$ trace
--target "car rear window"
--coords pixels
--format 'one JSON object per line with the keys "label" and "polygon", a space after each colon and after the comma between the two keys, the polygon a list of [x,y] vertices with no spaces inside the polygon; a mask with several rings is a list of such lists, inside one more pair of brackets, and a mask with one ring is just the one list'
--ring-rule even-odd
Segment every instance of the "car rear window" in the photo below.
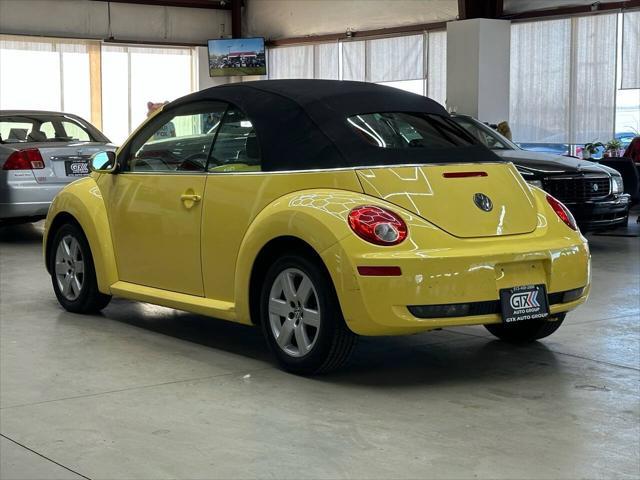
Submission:
{"label": "car rear window", "polygon": [[418,113],[385,112],[383,113],[371,113],[355,115],[348,118],[348,122],[353,131],[363,140],[373,146],[386,149],[446,149],[476,145],[477,141],[449,119],[438,115]]}
{"label": "car rear window", "polygon": [[50,115],[16,115],[14,116],[4,116],[0,117],[0,138],[3,143],[24,143],[57,142],[96,141],[100,141],[93,137],[86,127],[71,117]]}

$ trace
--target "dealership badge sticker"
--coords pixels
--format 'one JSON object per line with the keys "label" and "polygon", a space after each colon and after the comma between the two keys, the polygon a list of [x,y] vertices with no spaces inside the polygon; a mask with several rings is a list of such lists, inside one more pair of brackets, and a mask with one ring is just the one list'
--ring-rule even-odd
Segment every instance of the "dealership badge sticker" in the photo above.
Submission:
{"label": "dealership badge sticker", "polygon": [[527,285],[500,290],[500,297],[502,309],[503,321],[507,323],[529,320],[543,319],[549,316],[546,293],[543,285]]}

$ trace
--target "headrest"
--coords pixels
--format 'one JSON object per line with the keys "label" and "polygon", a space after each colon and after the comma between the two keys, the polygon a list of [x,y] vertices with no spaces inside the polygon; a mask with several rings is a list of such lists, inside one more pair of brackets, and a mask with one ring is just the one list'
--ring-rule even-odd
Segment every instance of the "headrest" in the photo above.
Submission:
{"label": "headrest", "polygon": [[27,139],[27,137],[28,129],[20,128],[11,128],[9,132],[8,139],[20,140],[23,141]]}
{"label": "headrest", "polygon": [[35,130],[33,130],[28,136],[29,140],[36,142],[43,142],[47,140],[47,137],[45,133],[41,131]]}

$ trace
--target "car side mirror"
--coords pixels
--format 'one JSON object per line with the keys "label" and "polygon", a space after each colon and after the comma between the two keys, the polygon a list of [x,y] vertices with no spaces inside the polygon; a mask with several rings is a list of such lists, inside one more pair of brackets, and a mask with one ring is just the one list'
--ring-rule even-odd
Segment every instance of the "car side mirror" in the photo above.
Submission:
{"label": "car side mirror", "polygon": [[94,172],[101,173],[113,173],[117,166],[116,154],[112,151],[102,151],[98,152],[91,156],[89,163],[90,170]]}

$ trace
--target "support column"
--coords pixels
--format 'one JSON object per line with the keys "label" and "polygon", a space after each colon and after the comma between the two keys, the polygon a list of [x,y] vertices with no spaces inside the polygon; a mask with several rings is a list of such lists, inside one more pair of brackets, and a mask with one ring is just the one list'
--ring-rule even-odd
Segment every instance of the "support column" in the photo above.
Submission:
{"label": "support column", "polygon": [[509,119],[510,41],[510,20],[479,19],[471,19],[447,23],[447,107],[461,114],[471,115],[484,122],[496,123]]}

